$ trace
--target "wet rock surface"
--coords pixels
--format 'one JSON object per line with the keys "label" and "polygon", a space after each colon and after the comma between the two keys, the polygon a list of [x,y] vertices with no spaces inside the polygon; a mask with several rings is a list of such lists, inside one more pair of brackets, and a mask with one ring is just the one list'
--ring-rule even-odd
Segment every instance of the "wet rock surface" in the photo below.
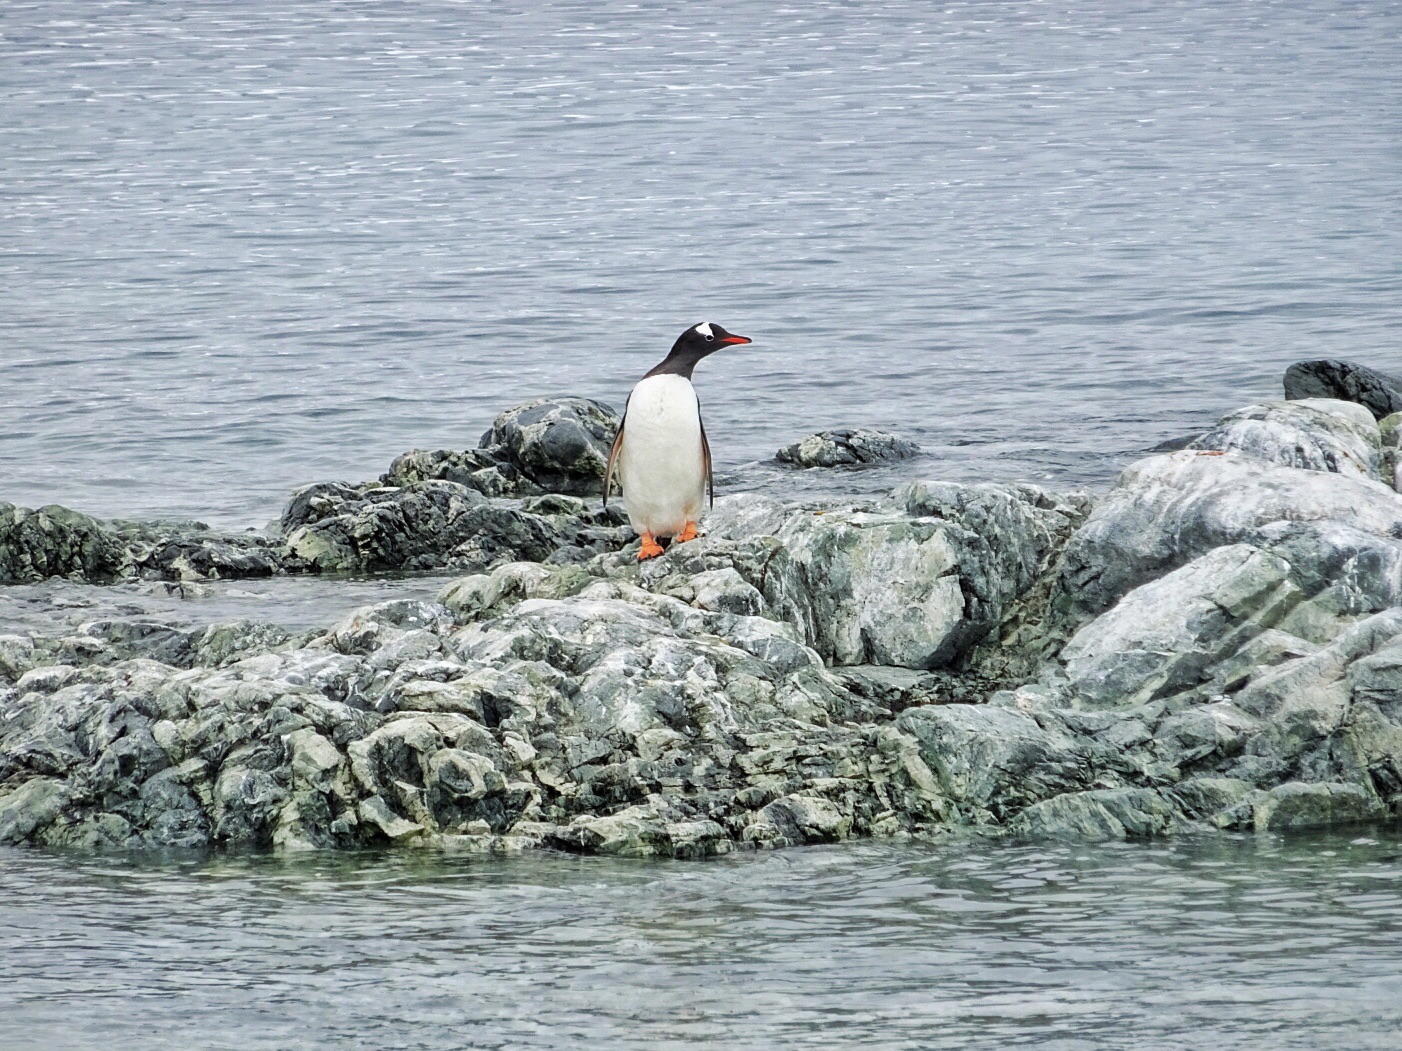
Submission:
{"label": "wet rock surface", "polygon": [[802,468],[871,465],[895,462],[917,456],[920,450],[916,443],[889,433],[862,429],[845,429],[818,432],[782,448],[775,455],[779,462]]}
{"label": "wet rock surface", "polygon": [[1289,830],[1402,816],[1402,496],[1383,482],[1385,433],[1352,406],[1303,402],[1234,412],[1192,448],[1145,458],[1097,501],[1021,485],[912,484],[879,499],[785,503],[752,495],[721,498],[700,537],[640,566],[617,526],[566,494],[506,502],[448,477],[303,490],[287,512],[282,550],[250,539],[175,545],[161,529],[11,515],[24,553],[52,534],[66,537],[57,564],[122,568],[123,550],[191,574],[278,549],[278,565],[459,565],[434,600],[381,601],[307,632],[249,619],[194,625],[107,614],[60,632],[0,633],[0,841],[83,847],[198,846],[316,849],[388,844],[493,852],[533,848],[681,858],[862,836],[1000,835],[1137,838],[1204,830]]}
{"label": "wet rock surface", "polygon": [[1288,368],[1283,381],[1286,399],[1336,399],[1364,405],[1378,420],[1402,410],[1402,379],[1353,362],[1331,359],[1301,361]]}

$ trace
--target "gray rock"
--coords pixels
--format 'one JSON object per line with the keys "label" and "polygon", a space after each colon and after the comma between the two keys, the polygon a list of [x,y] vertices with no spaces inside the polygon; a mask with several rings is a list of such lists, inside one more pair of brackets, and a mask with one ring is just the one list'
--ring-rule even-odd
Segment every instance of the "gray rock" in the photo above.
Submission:
{"label": "gray rock", "polygon": [[500,414],[474,450],[413,450],[396,459],[379,484],[398,488],[431,480],[449,481],[490,496],[523,496],[544,493],[561,493],[591,496],[598,494],[619,417],[607,405],[587,399],[566,397],[541,399],[519,405]]}
{"label": "gray rock", "polygon": [[1279,466],[1234,453],[1219,455],[1186,451],[1147,458],[1129,467],[1066,546],[1054,601],[1075,620],[1102,612],[1133,588],[1168,572],[1219,546],[1245,542],[1265,547],[1294,544],[1287,558],[1302,581],[1314,570],[1310,592],[1336,576],[1335,563],[1357,556],[1366,545],[1381,559],[1402,535],[1402,496],[1377,482],[1348,476]]}
{"label": "gray rock", "polygon": [[1295,363],[1287,369],[1284,378],[1285,397],[1290,400],[1320,398],[1337,399],[1362,404],[1378,419],[1402,410],[1402,380],[1349,361],[1322,359]]}
{"label": "gray rock", "polygon": [[53,576],[66,576],[78,579],[112,580],[121,574],[124,563],[124,547],[114,531],[88,516],[55,505],[31,510],[0,501],[0,584],[36,581]]}
{"label": "gray rock", "polygon": [[460,578],[445,587],[439,596],[439,601],[452,611],[467,619],[503,612],[527,598],[564,598],[577,594],[597,579],[579,566],[550,566],[525,562],[513,562],[499,566],[488,574],[478,574]]}
{"label": "gray rock", "polygon": [[1120,788],[1062,794],[1034,804],[1022,811],[1012,823],[1013,832],[1029,837],[1053,839],[1136,839],[1155,838],[1166,834],[1179,823],[1177,810],[1156,792],[1148,789]]}
{"label": "gray rock", "polygon": [[52,506],[31,510],[0,502],[0,584],[37,581],[56,576],[101,583],[137,576],[187,580],[267,576],[280,570],[279,556],[271,539],[253,534],[218,533],[199,523],[166,523],[102,522],[67,508]]}
{"label": "gray rock", "polygon": [[580,398],[541,399],[518,406],[499,415],[481,439],[480,447],[491,452],[542,491],[593,496],[601,487],[609,451],[620,420],[611,408],[599,402]]}
{"label": "gray rock", "polygon": [[877,431],[860,429],[843,429],[816,433],[782,448],[775,455],[779,462],[803,468],[884,464],[912,458],[919,454],[919,445],[895,435]]}
{"label": "gray rock", "polygon": [[1378,422],[1382,463],[1382,479],[1396,490],[1402,493],[1402,411],[1385,417]]}
{"label": "gray rock", "polygon": [[[838,665],[879,664],[921,669],[949,667],[959,662],[998,625],[1013,604],[1038,579],[1082,517],[1079,508],[1033,487],[966,486],[918,482],[899,491],[888,505],[863,508],[794,506],[784,515],[772,507],[744,503],[739,513],[721,503],[719,528],[702,540],[680,546],[641,569],[642,584],[689,601],[699,601],[694,581],[734,580],[723,572],[729,568],[759,593],[765,614],[793,625],[803,640],[827,660]],[[742,600],[759,609],[751,595]]]}
{"label": "gray rock", "polygon": [[488,504],[481,495],[454,482],[428,481],[397,489],[371,489],[360,493],[358,499],[343,504],[339,513],[295,528],[285,539],[292,567],[321,571],[454,568],[484,568],[499,562],[524,559],[542,561],[564,543],[567,538],[547,520],[506,507]]}
{"label": "gray rock", "polygon": [[1382,480],[1379,426],[1365,407],[1347,401],[1312,399],[1250,406],[1224,416],[1215,428],[1190,443],[1188,449],[1234,451],[1286,466]]}
{"label": "gray rock", "polygon": [[0,790],[0,843],[11,844],[27,841],[57,820],[72,791],[64,784],[48,778],[34,778],[8,791]]}
{"label": "gray rock", "polygon": [[[289,510],[290,542],[343,549],[352,564],[458,559],[474,572],[444,587],[440,602],[393,601],[359,609],[316,637],[291,638],[275,626],[238,621],[193,629],[110,617],[57,636],[0,636],[0,840],[87,849],[170,845],[307,850],[401,843],[491,854],[537,847],[638,856],[688,857],[864,836],[936,837],[967,826],[986,834],[1137,839],[1195,830],[1299,829],[1402,815],[1402,495],[1310,456],[1281,461],[1270,450],[1309,431],[1318,451],[1345,448],[1356,412],[1307,406],[1242,413],[1219,428],[1225,455],[1171,454],[1137,464],[1087,518],[1088,501],[1023,486],[909,485],[888,499],[790,504],[749,496],[722,500],[702,537],[646,563],[571,537],[616,527],[565,494],[508,505],[450,480],[416,480],[402,487],[322,487]],[[521,560],[538,521],[554,532],[549,562]]]}
{"label": "gray rock", "polygon": [[215,532],[197,523],[175,526],[141,523],[113,523],[118,526],[125,545],[124,572],[141,576],[187,581],[260,578],[279,574],[284,570],[277,540],[253,533],[237,534]]}
{"label": "gray rock", "polygon": [[260,653],[264,653],[291,642],[291,636],[280,625],[244,619],[208,625],[191,640],[194,647],[192,663],[199,666],[218,668]]}
{"label": "gray rock", "polygon": [[1210,669],[1282,619],[1304,595],[1289,579],[1289,563],[1248,544],[1219,547],[1169,574],[1130,591],[1116,606],[1078,631],[1060,653],[1076,704],[1096,708],[1128,708],[1193,688],[1209,678]]}
{"label": "gray rock", "polygon": [[35,646],[30,638],[18,635],[0,635],[0,679],[14,681],[32,668],[35,662]]}
{"label": "gray rock", "polygon": [[1252,818],[1255,829],[1277,831],[1325,828],[1378,820],[1385,816],[1386,810],[1376,796],[1357,785],[1351,784],[1291,782],[1277,787],[1253,807]]}
{"label": "gray rock", "polygon": [[697,574],[691,579],[695,594],[693,601],[699,608],[715,612],[727,612],[743,616],[756,616],[765,612],[764,598],[757,589],[743,579],[732,566]]}
{"label": "gray rock", "polygon": [[1029,715],[990,706],[968,705],[946,705],[908,709],[896,719],[896,726],[918,742],[920,757],[937,779],[941,792],[964,808],[968,819],[980,824],[1000,821],[1041,797],[1084,788],[1087,775],[1074,738],[1056,729],[1044,729]]}

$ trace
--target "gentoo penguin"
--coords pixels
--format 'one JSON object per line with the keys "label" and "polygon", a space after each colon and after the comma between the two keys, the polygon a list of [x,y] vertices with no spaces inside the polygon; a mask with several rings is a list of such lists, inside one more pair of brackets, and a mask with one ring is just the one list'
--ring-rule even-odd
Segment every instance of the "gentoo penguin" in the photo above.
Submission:
{"label": "gentoo penguin", "polygon": [[701,323],[681,333],[666,358],[639,381],[631,391],[607,464],[604,486],[605,507],[617,471],[629,520],[642,539],[639,561],[663,554],[657,539],[671,537],[676,543],[694,539],[708,491],[714,500],[711,456],[691,378],[696,363],[722,347],[751,343],[749,338],[731,334],[717,323]]}

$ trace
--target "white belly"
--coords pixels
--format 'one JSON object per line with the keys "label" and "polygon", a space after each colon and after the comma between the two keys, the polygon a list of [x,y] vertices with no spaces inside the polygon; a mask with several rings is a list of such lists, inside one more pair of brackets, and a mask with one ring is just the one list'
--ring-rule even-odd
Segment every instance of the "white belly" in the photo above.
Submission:
{"label": "white belly", "polygon": [[666,537],[682,532],[688,522],[698,521],[704,507],[705,485],[699,406],[691,381],[679,376],[665,375],[646,378],[635,386],[628,403],[618,467],[624,502],[632,525],[637,532]]}

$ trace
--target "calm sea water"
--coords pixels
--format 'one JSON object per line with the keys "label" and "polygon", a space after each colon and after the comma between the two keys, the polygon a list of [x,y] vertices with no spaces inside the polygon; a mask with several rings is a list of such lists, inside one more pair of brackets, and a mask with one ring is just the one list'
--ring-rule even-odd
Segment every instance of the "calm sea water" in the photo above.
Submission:
{"label": "calm sea water", "polygon": [[0,1047],[51,1051],[97,1047],[273,1049],[328,1048],[635,1048],[1130,1049],[1396,1049],[1402,1024],[1402,835],[1374,831],[1322,837],[1226,838],[1161,845],[896,847],[870,844],[733,857],[705,863],[636,863],[557,856],[490,862],[424,856],[207,859],[75,858],[0,848]]}
{"label": "calm sea water", "polygon": [[684,326],[707,318],[754,337],[755,346],[711,359],[697,377],[725,487],[781,489],[804,481],[748,466],[818,426],[883,426],[923,442],[927,456],[906,473],[1096,486],[1142,448],[1201,427],[1219,411],[1278,394],[1282,369],[1301,357],[1337,355],[1402,369],[1402,8],[1395,2],[922,3],[610,3],[6,0],[0,25],[0,500],[63,503],[100,514],[192,514],[220,524],[263,524],[305,480],[371,478],[405,448],[471,446],[498,410],[533,396],[570,392],[617,404]]}

